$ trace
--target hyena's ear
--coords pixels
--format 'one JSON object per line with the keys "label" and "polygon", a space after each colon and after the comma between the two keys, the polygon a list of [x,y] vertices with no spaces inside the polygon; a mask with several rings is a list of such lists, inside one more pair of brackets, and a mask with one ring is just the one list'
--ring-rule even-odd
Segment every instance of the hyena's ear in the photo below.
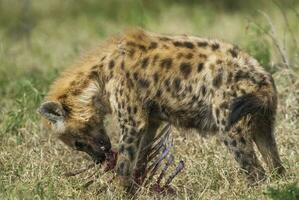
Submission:
{"label": "hyena's ear", "polygon": [[43,103],[42,104],[38,110],[38,114],[39,113],[44,117],[50,121],[54,123],[58,122],[62,122],[64,120],[65,116],[65,111],[60,103],[52,101],[48,101]]}

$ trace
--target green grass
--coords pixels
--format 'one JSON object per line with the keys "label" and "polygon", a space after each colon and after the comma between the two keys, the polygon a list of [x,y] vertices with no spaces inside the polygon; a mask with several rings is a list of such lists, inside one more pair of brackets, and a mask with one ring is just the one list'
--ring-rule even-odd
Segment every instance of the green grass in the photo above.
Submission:
{"label": "green grass", "polygon": [[[126,197],[116,182],[108,183],[109,174],[101,174],[94,184],[87,188],[82,187],[93,171],[69,178],[65,177],[63,173],[86,166],[90,161],[86,155],[72,151],[59,142],[55,136],[42,129],[39,116],[36,114],[36,110],[42,101],[51,83],[61,71],[74,62],[82,54],[110,35],[120,32],[127,27],[140,26],[150,31],[175,34],[187,33],[204,37],[219,38],[236,44],[258,59],[273,75],[277,86],[280,99],[276,133],[280,153],[287,172],[286,176],[279,178],[272,176],[262,184],[252,188],[248,187],[244,177],[238,170],[236,163],[225,149],[215,138],[204,139],[191,132],[187,134],[182,130],[175,131],[173,152],[177,161],[182,158],[186,163],[186,169],[173,183],[179,194],[175,197],[167,196],[171,199],[298,199],[299,169],[299,135],[299,81],[298,71],[299,65],[298,50],[292,41],[281,14],[277,7],[268,1],[250,1],[245,5],[239,1],[233,4],[228,0],[215,3],[189,1],[141,1],[125,0],[97,1],[93,0],[79,1],[72,0],[58,1],[44,1],[32,0],[28,12],[22,11],[22,1],[1,0],[0,5],[0,199],[122,199]],[[277,29],[277,37],[281,43],[285,42],[291,64],[289,69],[280,66],[281,60],[271,40],[250,22],[255,22],[268,29],[268,25],[264,18],[256,13],[257,9],[264,10],[270,16]],[[299,4],[292,4],[292,1],[285,1],[285,10],[294,35],[299,35],[298,18],[291,8],[299,10]],[[115,142],[118,134],[113,125],[114,121],[110,119],[108,123],[110,133]],[[139,199],[160,199],[144,191]],[[293,82],[289,78],[290,74],[295,77]]]}

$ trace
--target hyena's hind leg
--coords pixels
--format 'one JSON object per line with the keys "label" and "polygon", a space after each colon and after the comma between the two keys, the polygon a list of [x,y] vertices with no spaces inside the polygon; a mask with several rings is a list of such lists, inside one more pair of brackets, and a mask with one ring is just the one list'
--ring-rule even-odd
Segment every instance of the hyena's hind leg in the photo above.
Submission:
{"label": "hyena's hind leg", "polygon": [[253,130],[251,116],[244,116],[240,120],[230,127],[229,131],[223,133],[222,138],[224,143],[228,148],[231,153],[233,153],[235,159],[247,175],[250,184],[254,184],[264,179],[265,177],[265,171],[257,158],[256,154],[254,150],[253,141]]}
{"label": "hyena's hind leg", "polygon": [[279,174],[279,175],[283,175],[285,171],[285,169],[282,165],[278,151],[274,135],[273,133],[274,117],[272,116],[267,117],[263,116],[260,117],[256,116],[255,123],[255,129],[253,133],[253,138],[263,158],[271,172],[273,171]]}

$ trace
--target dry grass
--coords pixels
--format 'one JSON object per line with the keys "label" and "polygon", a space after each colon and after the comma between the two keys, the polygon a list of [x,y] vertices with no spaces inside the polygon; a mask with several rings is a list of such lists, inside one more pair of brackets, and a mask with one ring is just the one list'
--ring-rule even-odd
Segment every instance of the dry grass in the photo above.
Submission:
{"label": "dry grass", "polygon": [[[118,6],[118,17],[113,18],[107,14],[95,13],[66,13],[64,20],[61,19],[63,11],[71,4],[70,0],[61,6],[56,2],[45,5],[33,0],[36,18],[32,31],[23,33],[19,26],[15,25],[18,20],[0,26],[0,171],[0,199],[127,199],[125,195],[116,183],[107,184],[111,174],[97,173],[98,177],[95,182],[87,188],[82,187],[94,172],[90,170],[75,177],[65,177],[63,173],[86,166],[91,162],[86,155],[70,150],[57,141],[56,137],[41,129],[39,117],[35,112],[50,84],[61,70],[71,64],[79,54],[96,45],[104,36],[120,31],[124,27],[132,25],[142,25],[146,28],[157,32],[180,33],[190,33],[210,37],[218,37],[238,44],[262,60],[273,73],[280,98],[276,134],[280,153],[287,172],[286,177],[276,178],[271,176],[263,183],[255,187],[248,187],[244,176],[239,171],[235,162],[222,144],[214,138],[203,138],[192,132],[182,130],[178,131],[174,130],[173,136],[175,145],[172,151],[177,161],[182,158],[186,164],[185,170],[175,180],[173,185],[178,190],[178,196],[174,197],[168,196],[164,199],[270,199],[273,191],[268,188],[279,188],[277,192],[285,192],[285,188],[293,184],[299,183],[299,87],[298,58],[293,48],[287,48],[292,65],[290,69],[273,67],[272,63],[278,63],[277,55],[267,39],[249,27],[246,21],[248,17],[238,12],[221,11],[199,5],[188,6],[183,4],[174,4],[168,8],[161,4],[159,14],[144,7],[142,16],[137,5],[131,11]],[[269,9],[268,14],[275,20],[281,41],[283,41],[283,21],[279,16],[279,11]],[[109,131],[115,142],[117,139],[117,132],[113,119],[108,120]],[[290,25],[298,36],[299,30],[295,30],[298,18],[288,10]],[[162,196],[152,196],[145,189],[139,197],[141,199],[158,199]],[[1,21],[10,19],[9,11],[0,15]],[[262,47],[270,51],[263,54],[259,51]],[[291,190],[298,195],[298,187],[294,186]],[[129,13],[130,17],[123,19],[122,16]],[[289,73],[294,77],[294,81],[289,79]],[[286,37],[286,43],[291,44],[290,39]],[[259,18],[256,16],[252,19],[259,22]],[[40,14],[36,10],[42,10],[44,14]],[[254,46],[260,44],[267,46]]]}

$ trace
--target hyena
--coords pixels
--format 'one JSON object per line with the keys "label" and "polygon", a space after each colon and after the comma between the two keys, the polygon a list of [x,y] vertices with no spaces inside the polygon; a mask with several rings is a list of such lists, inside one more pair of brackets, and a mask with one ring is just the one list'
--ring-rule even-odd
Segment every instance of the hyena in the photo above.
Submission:
{"label": "hyena", "polygon": [[256,144],[269,168],[281,174],[285,171],[279,156],[274,135],[274,126],[277,104],[277,93],[274,82],[270,74],[266,72],[256,60],[234,45],[219,41],[191,36],[173,36],[156,34],[137,29],[114,37],[104,43],[97,49],[88,54],[79,64],[63,73],[50,89],[46,102],[41,105],[39,111],[47,120],[63,142],[74,149],[87,152],[98,162],[103,162],[107,152],[111,151],[111,145],[103,124],[104,116],[112,113],[118,120],[120,130],[119,149],[119,154],[116,171],[124,187],[130,189],[136,182],[136,176],[142,176],[146,167],[148,152],[149,147],[161,123],[166,122],[178,127],[195,129],[200,133],[210,133],[218,136],[231,153],[240,166],[246,173],[250,183],[255,183],[265,178],[265,171],[258,160],[253,145]]}

